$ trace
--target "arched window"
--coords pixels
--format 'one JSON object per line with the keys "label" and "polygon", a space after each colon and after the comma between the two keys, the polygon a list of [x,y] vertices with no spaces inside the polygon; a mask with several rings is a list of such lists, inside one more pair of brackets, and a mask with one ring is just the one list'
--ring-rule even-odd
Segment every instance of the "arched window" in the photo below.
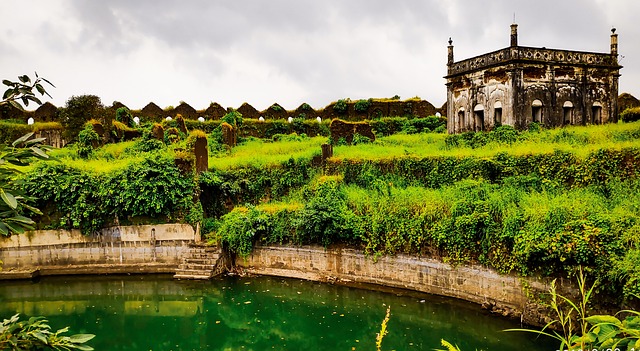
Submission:
{"label": "arched window", "polygon": [[500,101],[496,101],[494,104],[494,125],[501,125],[502,123],[502,105]]}
{"label": "arched window", "polygon": [[484,129],[484,106],[481,104],[477,104],[474,108],[474,127],[475,131],[483,131]]}
{"label": "arched window", "polygon": [[573,115],[574,107],[571,101],[565,101],[563,105],[563,124],[567,125],[573,123]]}
{"label": "arched window", "polygon": [[464,131],[465,123],[465,109],[462,107],[458,110],[457,115],[457,131],[461,132]]}
{"label": "arched window", "polygon": [[532,121],[535,122],[540,123],[542,122],[543,114],[543,105],[541,101],[536,99],[532,103]]}
{"label": "arched window", "polygon": [[591,120],[591,124],[600,124],[602,121],[602,104],[598,102],[595,102],[592,106]]}

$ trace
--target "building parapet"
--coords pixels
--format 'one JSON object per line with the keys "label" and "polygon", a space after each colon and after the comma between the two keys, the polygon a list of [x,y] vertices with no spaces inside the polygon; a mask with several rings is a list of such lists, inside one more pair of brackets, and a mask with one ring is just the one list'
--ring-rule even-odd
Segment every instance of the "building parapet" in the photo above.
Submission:
{"label": "building parapet", "polygon": [[622,68],[617,61],[617,55],[606,53],[599,53],[529,47],[518,46],[506,48],[478,56],[453,63],[448,66],[448,74],[446,78],[478,70],[489,68],[496,65],[503,65],[511,63],[520,62],[550,64],[587,65],[594,67],[606,67],[614,69],[618,69]]}

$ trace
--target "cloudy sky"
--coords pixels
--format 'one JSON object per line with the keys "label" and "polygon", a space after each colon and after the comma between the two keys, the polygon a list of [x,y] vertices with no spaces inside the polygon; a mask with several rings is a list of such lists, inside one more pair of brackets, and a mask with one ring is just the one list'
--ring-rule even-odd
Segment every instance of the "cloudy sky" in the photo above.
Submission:
{"label": "cloudy sky", "polygon": [[163,108],[184,101],[197,109],[205,109],[211,101],[226,107],[239,107],[244,101],[261,110],[277,102],[287,109],[294,109],[304,102],[320,109],[336,99],[348,97],[354,99],[400,95],[403,99],[418,96],[440,107],[446,100],[445,81],[448,37],[453,37],[456,61],[509,46],[509,26],[515,17],[519,25],[519,45],[601,52],[609,52],[610,28],[618,28],[622,69],[619,90],[640,97],[640,25],[638,21],[640,0],[410,0],[232,0],[0,0],[0,78],[16,80],[18,75],[38,73],[54,83],[56,88],[50,90],[55,105],[62,106],[72,95],[97,94],[106,106],[117,100],[134,109],[142,108],[151,100]]}

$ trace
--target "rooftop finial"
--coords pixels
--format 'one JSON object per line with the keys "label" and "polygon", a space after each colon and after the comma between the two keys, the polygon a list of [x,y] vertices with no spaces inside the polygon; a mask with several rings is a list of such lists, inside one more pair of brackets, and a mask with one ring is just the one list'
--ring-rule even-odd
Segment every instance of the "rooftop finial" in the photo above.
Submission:
{"label": "rooftop finial", "polygon": [[612,34],[615,34],[616,30],[615,26],[614,28],[613,26],[611,30]]}
{"label": "rooftop finial", "polygon": [[451,36],[448,41],[449,45],[452,45],[453,42]]}
{"label": "rooftop finial", "polygon": [[511,28],[510,39],[510,45],[513,47],[518,46],[518,38],[517,29],[518,25],[514,22],[510,27]]}

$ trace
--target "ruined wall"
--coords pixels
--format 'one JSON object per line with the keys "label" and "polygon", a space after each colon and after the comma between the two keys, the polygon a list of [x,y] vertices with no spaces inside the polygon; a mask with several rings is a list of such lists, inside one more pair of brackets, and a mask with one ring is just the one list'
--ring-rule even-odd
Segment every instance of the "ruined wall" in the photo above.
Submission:
{"label": "ruined wall", "polygon": [[492,68],[453,78],[447,85],[448,89],[447,115],[448,121],[447,125],[449,133],[456,133],[470,131],[490,130],[501,124],[510,125],[515,125],[514,114],[513,83],[513,73],[504,68]]}
{"label": "ruined wall", "polygon": [[93,264],[127,265],[136,264],[163,264],[174,269],[182,260],[182,255],[188,248],[188,244],[195,242],[199,238],[191,226],[183,224],[165,224],[157,225],[123,226],[107,228],[95,235],[85,236],[78,231],[52,230],[35,231],[24,234],[0,238],[0,259],[3,263],[2,268],[5,270],[74,265]]}
{"label": "ruined wall", "polygon": [[321,247],[299,247],[263,246],[255,249],[251,255],[245,260],[238,258],[236,264],[251,273],[258,274],[298,278],[319,281],[334,281],[366,283],[413,290],[428,293],[458,298],[483,305],[488,308],[505,315],[518,316],[523,313],[526,321],[532,324],[541,324],[539,311],[530,304],[527,294],[548,291],[548,282],[531,278],[522,278],[510,275],[501,275],[494,271],[481,266],[463,266],[455,267],[434,259],[400,255],[392,257],[380,257],[377,262],[355,250],[339,248],[326,250]]}
{"label": "ruined wall", "polygon": [[618,121],[618,88],[619,70],[623,67],[618,64],[618,36],[612,28],[610,53],[598,53],[518,46],[516,23],[511,28],[511,40],[510,47],[460,61],[454,62],[452,40],[449,41],[447,67],[447,102],[448,132],[453,133],[469,131],[488,130],[498,124],[506,124],[522,129],[535,122],[551,127],[570,125],[598,124]]}

